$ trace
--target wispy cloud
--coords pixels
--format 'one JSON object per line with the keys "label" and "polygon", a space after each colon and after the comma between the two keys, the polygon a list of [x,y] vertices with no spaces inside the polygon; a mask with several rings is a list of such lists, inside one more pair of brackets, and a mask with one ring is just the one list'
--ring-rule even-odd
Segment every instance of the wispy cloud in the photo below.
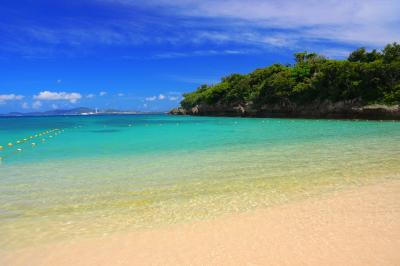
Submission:
{"label": "wispy cloud", "polygon": [[[164,75],[164,77],[168,78],[168,79],[180,82],[191,84],[197,84],[195,85],[204,84],[216,83],[219,81],[219,77],[201,77],[182,75]],[[180,93],[173,93],[175,94],[179,94],[180,96]]]}
{"label": "wispy cloud", "polygon": [[42,107],[42,105],[41,101],[34,101],[32,104],[32,108],[34,109],[38,109]]}
{"label": "wispy cloud", "polygon": [[336,59],[340,59],[347,58],[351,52],[352,51],[348,49],[338,48],[332,48],[328,49],[324,49],[320,51],[319,52],[329,58]]}
{"label": "wispy cloud", "polygon": [[[55,24],[45,24],[34,20],[11,24],[0,24],[0,31],[5,37],[1,49],[5,54],[14,53],[21,54],[25,57],[33,57],[87,55],[97,50],[92,47],[104,47],[115,46],[140,48],[143,44],[162,47],[162,51],[148,56],[157,59],[196,56],[229,55],[255,53],[271,47],[292,49],[297,50],[306,47],[319,47],[328,42],[344,45],[356,46],[379,47],[387,43],[400,40],[400,2],[396,0],[328,0],[324,1],[306,0],[302,1],[282,0],[227,0],[223,1],[213,0],[150,0],[146,1],[128,0],[93,0],[88,2],[89,7],[112,9],[113,15],[108,14],[101,20],[90,20],[86,17],[74,16],[59,16]],[[137,58],[137,54],[131,56]]]}
{"label": "wispy cloud", "polygon": [[260,51],[245,49],[241,50],[237,49],[238,50],[232,50],[227,49],[223,50],[198,50],[186,52],[167,52],[154,55],[153,58],[159,59],[168,58],[166,59],[173,58],[189,57],[198,56],[205,56],[226,55],[233,55],[248,54],[252,53],[261,52]]}
{"label": "wispy cloud", "polygon": [[[233,0],[218,1],[212,0],[191,0],[187,1],[179,0],[150,0],[146,5],[150,8],[157,7],[166,14],[176,14],[187,19],[207,19],[204,28],[208,26],[209,30],[197,35],[191,39],[225,42],[234,40],[241,41],[237,38],[240,34],[242,42],[253,41],[255,36],[259,43],[264,42],[269,45],[278,46],[290,45],[294,42],[306,39],[311,39],[316,42],[321,39],[339,41],[353,44],[379,46],[391,42],[400,40],[400,15],[400,2],[396,0],[349,0],[345,1],[337,0],[318,1],[312,0],[297,1],[285,0],[278,1],[274,0],[251,0],[247,1]],[[134,0],[111,0],[112,2],[130,6],[137,6],[138,2]],[[203,20],[197,23],[197,28],[202,25]]]}
{"label": "wispy cloud", "polygon": [[145,100],[148,101],[153,101],[157,100],[157,96],[148,96],[150,97],[146,97]]}
{"label": "wispy cloud", "polygon": [[167,98],[171,101],[177,101],[181,99],[181,97],[179,96],[170,96]]}
{"label": "wispy cloud", "polygon": [[169,92],[165,94],[160,94],[157,96],[153,96],[145,97],[145,101],[150,102],[157,101],[155,100],[161,101],[165,100],[176,101],[180,99],[181,99],[181,93],[173,92]]}

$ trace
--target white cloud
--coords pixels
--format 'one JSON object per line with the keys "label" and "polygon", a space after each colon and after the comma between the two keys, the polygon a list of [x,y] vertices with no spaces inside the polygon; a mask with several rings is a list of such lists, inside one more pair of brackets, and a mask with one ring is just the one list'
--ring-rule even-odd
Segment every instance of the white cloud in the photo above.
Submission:
{"label": "white cloud", "polygon": [[123,97],[124,95],[124,93],[118,93],[117,96],[119,97]]}
{"label": "white cloud", "polygon": [[105,91],[101,91],[99,94],[99,96],[103,96],[107,95],[107,92]]}
{"label": "white cloud", "polygon": [[90,99],[95,97],[95,95],[93,94],[92,94],[85,95],[87,96],[85,97]]}
{"label": "white cloud", "polygon": [[23,95],[9,94],[2,94],[4,95],[0,95],[0,104],[4,104],[7,101],[21,100],[25,97]]}
{"label": "white cloud", "polygon": [[32,108],[35,109],[39,109],[42,105],[43,104],[39,101],[34,101],[32,105]]}
{"label": "white cloud", "polygon": [[164,100],[166,98],[165,95],[161,94],[158,96],[159,101],[160,100]]}
{"label": "white cloud", "polygon": [[47,101],[58,100],[66,100],[70,102],[71,103],[76,103],[79,99],[83,98],[82,97],[80,93],[72,92],[74,93],[59,92],[43,91],[38,94],[39,95],[35,95],[32,97],[36,100],[43,100]]}
{"label": "white cloud", "polygon": [[176,96],[170,96],[167,98],[171,101],[175,101],[179,100],[180,97]]}
{"label": "white cloud", "polygon": [[23,102],[21,105],[21,108],[25,109],[29,109],[30,108],[28,103],[27,102]]}
{"label": "white cloud", "polygon": [[151,97],[146,97],[145,100],[148,101],[155,101],[157,98],[157,96],[149,96]]}

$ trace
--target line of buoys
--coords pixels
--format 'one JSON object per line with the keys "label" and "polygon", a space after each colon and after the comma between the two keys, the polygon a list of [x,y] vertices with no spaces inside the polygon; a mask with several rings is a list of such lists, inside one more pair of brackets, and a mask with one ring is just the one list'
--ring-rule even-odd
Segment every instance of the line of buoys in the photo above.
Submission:
{"label": "line of buoys", "polygon": [[[52,138],[60,134],[65,131],[60,129],[56,128],[55,129],[47,130],[43,131],[43,132],[32,135],[22,139],[16,141],[15,143],[16,145],[20,145],[30,140],[32,140],[36,138],[41,137],[41,142],[45,142],[47,140],[43,137],[45,136],[52,133],[53,134],[48,137],[51,138]],[[11,142],[10,141],[7,145],[8,148],[11,148],[15,145]],[[6,156],[0,156],[0,162],[1,162],[9,155],[4,155]],[[31,142],[31,147],[36,147],[37,145],[37,143],[35,142]],[[5,150],[5,146],[0,145],[0,151],[1,151]],[[22,148],[18,148],[17,147],[16,152],[22,152],[23,150]]]}

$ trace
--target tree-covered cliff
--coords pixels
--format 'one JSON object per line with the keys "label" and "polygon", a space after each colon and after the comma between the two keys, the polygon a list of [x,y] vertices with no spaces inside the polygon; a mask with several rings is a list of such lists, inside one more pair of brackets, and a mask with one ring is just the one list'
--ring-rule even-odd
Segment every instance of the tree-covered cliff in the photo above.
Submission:
{"label": "tree-covered cliff", "polygon": [[395,105],[400,103],[400,44],[395,43],[387,45],[382,51],[373,50],[369,52],[362,48],[356,50],[350,54],[347,60],[333,60],[317,54],[304,52],[295,54],[295,65],[285,65],[277,64],[256,70],[248,74],[234,74],[222,78],[221,82],[217,84],[200,86],[196,91],[185,94],[181,103],[182,109],[191,113],[192,108],[200,108],[207,105],[209,109],[217,106],[221,108],[240,107],[243,113],[248,109],[257,112],[270,106],[292,106],[288,110],[296,111],[299,106],[313,105],[324,102],[332,104],[340,102],[356,102],[360,105],[376,104]]}

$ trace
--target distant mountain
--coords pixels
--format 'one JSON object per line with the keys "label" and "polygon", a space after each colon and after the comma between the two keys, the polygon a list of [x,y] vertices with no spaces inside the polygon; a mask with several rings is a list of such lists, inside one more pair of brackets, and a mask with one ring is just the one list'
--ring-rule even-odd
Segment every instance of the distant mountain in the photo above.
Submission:
{"label": "distant mountain", "polygon": [[113,114],[138,114],[142,112],[136,112],[122,111],[114,109],[102,110],[98,110],[90,108],[84,107],[80,107],[76,108],[63,110],[59,109],[55,110],[51,110],[42,112],[31,112],[25,113],[17,112],[13,112],[6,114],[0,114],[0,116],[53,116],[74,115],[92,115]]}

